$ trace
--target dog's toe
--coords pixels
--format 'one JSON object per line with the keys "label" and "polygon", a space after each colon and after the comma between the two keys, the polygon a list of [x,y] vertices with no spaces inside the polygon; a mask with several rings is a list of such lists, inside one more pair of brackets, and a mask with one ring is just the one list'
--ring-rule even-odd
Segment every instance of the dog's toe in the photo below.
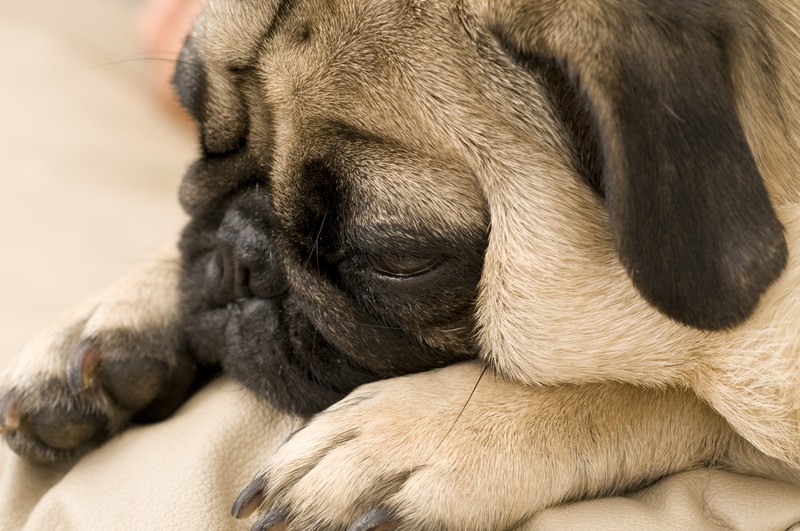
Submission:
{"label": "dog's toe", "polygon": [[377,507],[364,514],[355,521],[348,531],[390,531],[396,528],[396,521],[391,511],[383,507]]}
{"label": "dog's toe", "polygon": [[[80,368],[80,379],[89,388],[97,386],[117,405],[137,422],[150,422],[162,419],[172,413],[184,398],[196,372],[195,362],[185,352],[178,348],[167,357],[159,349],[159,345],[164,348],[163,342],[148,345],[140,339],[131,336],[127,341],[112,343],[108,346],[99,346],[101,341],[91,341],[79,351],[78,360],[72,364]],[[76,369],[67,368],[67,381],[78,379],[73,374]]]}
{"label": "dog's toe", "polygon": [[40,461],[56,461],[77,457],[120,431],[130,422],[148,422],[162,419],[174,411],[188,394],[196,372],[196,367],[185,346],[180,327],[178,296],[179,267],[176,260],[163,260],[144,266],[94,298],[61,317],[26,346],[17,365],[4,375],[0,388],[0,431],[12,449],[23,456]]}
{"label": "dog's toe", "polygon": [[86,393],[74,394],[63,380],[48,380],[33,388],[25,389],[16,388],[6,392],[0,402],[3,417],[2,422],[5,439],[11,448],[19,454],[36,461],[53,461],[67,459],[78,455],[95,446],[107,437],[114,425],[121,421],[121,413],[101,399]]}
{"label": "dog's toe", "polygon": [[84,411],[72,411],[66,408],[55,408],[46,410],[33,411],[25,415],[26,429],[44,444],[57,450],[70,450],[78,448],[91,441],[102,437],[106,420],[103,414]]}
{"label": "dog's toe", "polygon": [[123,348],[110,349],[102,347],[98,339],[85,339],[76,347],[68,357],[66,375],[67,386],[75,393],[83,392],[95,385],[100,386],[123,410],[137,412],[153,400],[163,385],[170,370],[169,364],[162,360],[140,356],[132,356]]}

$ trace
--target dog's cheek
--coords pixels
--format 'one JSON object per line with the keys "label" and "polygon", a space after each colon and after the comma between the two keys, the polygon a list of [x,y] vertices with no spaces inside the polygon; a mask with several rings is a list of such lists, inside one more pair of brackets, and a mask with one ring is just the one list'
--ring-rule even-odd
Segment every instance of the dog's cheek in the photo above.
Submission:
{"label": "dog's cheek", "polygon": [[230,374],[248,388],[280,409],[303,416],[309,416],[319,412],[341,399],[353,388],[376,379],[376,375],[351,363],[348,358],[335,350],[311,324],[291,296],[279,301],[251,299],[236,304],[230,311],[230,316],[225,331],[226,343],[222,366]]}
{"label": "dog's cheek", "polygon": [[[183,325],[192,355],[200,364],[220,367],[247,388],[282,410],[303,415],[312,414],[325,408],[345,394],[316,383],[321,379],[305,362],[312,353],[299,340],[289,341],[291,327],[284,323],[282,301],[256,298],[241,299],[219,307],[208,303],[204,275],[205,264],[210,259],[206,257],[185,267],[186,274],[183,281]],[[321,346],[324,340],[315,338],[315,332],[306,330],[305,334]]]}
{"label": "dog's cheek", "polygon": [[225,346],[224,329],[228,320],[228,310],[224,307],[214,307],[209,302],[207,282],[207,269],[212,259],[216,242],[214,235],[218,219],[194,219],[184,230],[180,240],[181,262],[181,316],[182,326],[186,334],[192,354],[203,365],[217,365]]}

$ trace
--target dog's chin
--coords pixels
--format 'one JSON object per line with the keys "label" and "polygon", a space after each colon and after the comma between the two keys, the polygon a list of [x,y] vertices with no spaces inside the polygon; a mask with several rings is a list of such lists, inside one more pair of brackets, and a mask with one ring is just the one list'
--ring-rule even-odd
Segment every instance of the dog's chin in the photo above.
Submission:
{"label": "dog's chin", "polygon": [[379,376],[355,364],[346,356],[335,350],[309,323],[291,296],[270,300],[253,298],[241,299],[222,307],[193,312],[184,320],[192,352],[202,362],[216,364],[246,387],[279,409],[302,416],[310,416],[326,408],[342,398],[351,390],[361,384],[376,380]]}

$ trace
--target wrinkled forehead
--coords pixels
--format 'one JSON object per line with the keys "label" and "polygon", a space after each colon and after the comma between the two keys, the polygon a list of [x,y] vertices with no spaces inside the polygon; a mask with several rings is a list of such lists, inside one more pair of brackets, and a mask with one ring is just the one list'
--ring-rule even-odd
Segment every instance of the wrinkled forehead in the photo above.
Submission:
{"label": "wrinkled forehead", "polygon": [[[273,177],[277,182],[298,179],[291,166],[304,161],[323,159],[349,173],[346,179],[353,187],[363,186],[365,195],[375,198],[392,198],[396,201],[419,204],[419,194],[433,190],[452,195],[454,205],[478,207],[480,195],[468,169],[461,166],[457,156],[447,155],[452,149],[450,139],[443,137],[436,96],[448,91],[442,84],[449,77],[458,77],[458,70],[430,72],[440,62],[428,56],[454,44],[441,42],[433,27],[446,32],[430,4],[424,11],[420,3],[399,1],[337,2],[307,0],[288,4],[280,22],[261,46],[258,67],[267,107],[272,111],[276,167]],[[459,219],[455,212],[445,213],[445,219]],[[409,179],[402,173],[414,171],[414,177]],[[431,212],[424,217],[440,217]]]}
{"label": "wrinkled forehead", "polygon": [[[261,107],[269,117],[268,137],[271,165],[270,179],[277,183],[277,195],[293,189],[290,182],[306,178],[308,165],[322,162],[336,173],[348,171],[347,180],[369,197],[390,197],[410,204],[433,188],[446,196],[431,205],[431,211],[424,216],[454,220],[463,219],[465,211],[475,212],[475,219],[463,220],[474,227],[485,223],[479,186],[453,150],[453,140],[441,118],[446,101],[451,103],[469,92],[469,77],[453,64],[441,61],[459,42],[447,4],[437,2],[388,0],[350,1],[290,0],[281,2],[237,2],[211,1],[192,34],[192,45],[206,69],[203,136],[206,151],[226,152],[242,143],[237,139],[248,134],[250,143],[259,140],[253,118]],[[389,207],[375,203],[375,216],[385,216]],[[242,77],[250,79],[246,95],[242,89]],[[403,177],[413,167],[416,177],[410,180]],[[449,203],[460,212],[441,210]]]}
{"label": "wrinkled forehead", "polygon": [[293,0],[258,2],[236,2],[215,0],[211,2],[195,29],[193,40],[206,67],[217,70],[219,89],[210,98],[221,116],[229,118],[238,112],[236,102],[224,101],[237,92],[231,85],[237,71],[245,69],[259,80],[259,97],[273,115],[278,132],[293,129],[293,134],[311,134],[329,124],[343,124],[382,136],[406,137],[406,141],[425,139],[421,144],[429,144],[442,133],[428,130],[437,125],[430,115],[461,100],[468,105],[481,90],[472,86],[477,72],[468,68],[470,43],[465,42],[465,33],[455,12],[457,3],[420,0]]}
{"label": "wrinkled forehead", "polygon": [[[445,3],[405,0],[336,1],[303,0],[290,3],[269,38],[264,40],[260,49],[258,67],[264,85],[266,101],[276,114],[277,133],[281,133],[281,127],[294,127],[293,135],[312,134],[330,124],[340,124],[397,142],[415,150],[440,153],[448,151],[446,133],[438,117],[445,108],[445,100],[454,100],[469,92],[469,80],[465,70],[452,59],[464,56],[460,49],[466,48]],[[305,138],[292,138],[298,143],[304,143]]]}
{"label": "wrinkled forehead", "polygon": [[[374,130],[387,122],[396,122],[399,117],[420,104],[419,98],[425,98],[427,90],[420,83],[423,74],[439,61],[430,62],[434,48],[440,54],[453,45],[440,41],[432,26],[437,26],[440,33],[447,29],[430,18],[436,15],[431,4],[423,11],[417,2],[406,2],[397,0],[360,2],[332,2],[316,0],[303,0],[286,4],[286,11],[260,48],[259,65],[270,104],[276,109],[292,112],[287,118],[294,121],[312,122],[318,120],[350,123],[362,129]],[[380,118],[370,121],[368,116],[379,110],[383,111]]]}

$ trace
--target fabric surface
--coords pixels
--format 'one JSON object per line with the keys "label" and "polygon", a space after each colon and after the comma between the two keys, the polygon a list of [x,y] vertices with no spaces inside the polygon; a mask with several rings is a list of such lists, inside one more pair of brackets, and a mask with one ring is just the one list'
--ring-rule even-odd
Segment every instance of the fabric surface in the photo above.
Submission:
{"label": "fabric surface", "polygon": [[[99,68],[103,64],[136,56],[131,17],[135,3],[119,0],[4,0],[0,5],[0,110],[4,121],[0,133],[0,217],[0,243],[4,252],[0,267],[0,366],[37,329],[43,327],[56,313],[116,278],[174,238],[183,220],[175,199],[177,182],[193,152],[193,138],[160,114],[137,63]],[[293,427],[293,421],[258,401],[234,382],[223,378],[211,383],[165,422],[127,431],[73,465],[47,466],[28,463],[0,446],[0,530],[102,530],[247,529],[252,522],[238,522],[229,516],[231,503]],[[542,512],[530,525],[530,529],[712,529],[783,530],[800,521],[800,487],[716,471],[698,470],[673,476],[631,496],[583,502]]]}
{"label": "fabric surface", "polygon": [[220,380],[211,384],[189,402],[169,421],[129,430],[84,458],[68,471],[28,463],[4,449],[0,457],[0,515],[10,516],[6,529],[42,530],[46,529],[111,530],[248,529],[252,522],[239,522],[230,517],[230,509],[234,499],[291,429],[292,419],[277,413],[259,403],[253,396],[229,380]]}
{"label": "fabric surface", "polygon": [[116,280],[159,249],[174,242],[185,217],[177,203],[177,183],[197,152],[191,131],[166,117],[150,85],[152,62],[139,60],[141,47],[134,37],[134,3],[123,0],[2,0],[0,8],[0,258],[0,370],[5,366],[26,341],[65,309]]}
{"label": "fabric surface", "polygon": [[[72,469],[47,467],[26,462],[4,448],[0,453],[0,514],[4,520],[0,529],[35,531],[46,529],[85,530],[109,530],[248,529],[253,520],[237,521],[230,516],[230,507],[240,491],[268,460],[273,451],[296,425],[292,419],[269,408],[231,380],[223,378],[211,383],[166,422],[131,429],[82,459]],[[631,496],[588,501],[543,511],[526,529],[533,530],[690,529],[785,530],[800,522],[800,487],[718,471],[698,470],[675,475]]]}

